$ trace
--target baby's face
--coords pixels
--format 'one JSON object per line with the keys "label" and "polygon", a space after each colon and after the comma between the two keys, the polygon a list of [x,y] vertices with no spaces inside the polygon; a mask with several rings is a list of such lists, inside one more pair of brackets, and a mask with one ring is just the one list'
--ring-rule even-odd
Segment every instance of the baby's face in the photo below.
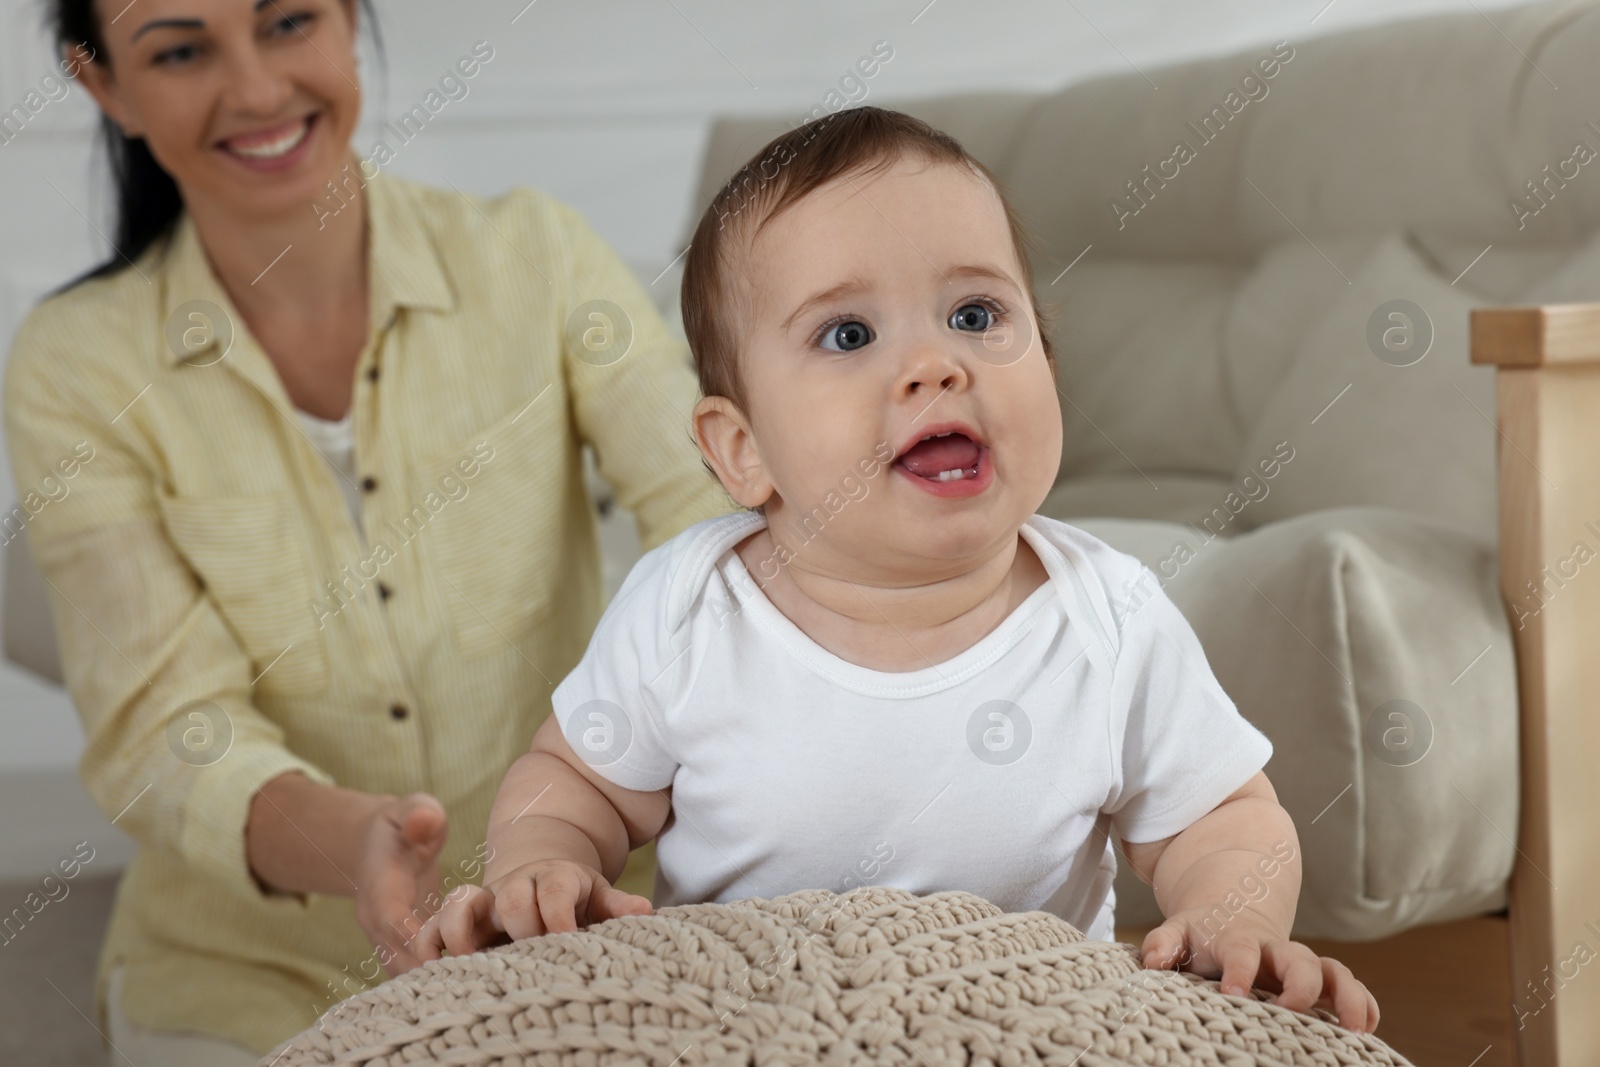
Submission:
{"label": "baby's face", "polygon": [[[772,536],[803,556],[911,575],[941,570],[999,547],[1042,502],[1057,475],[1062,442],[1060,409],[1002,204],[987,183],[964,167],[904,160],[867,178],[852,177],[818,189],[770,222],[753,243],[748,262],[754,314],[740,356],[754,444],[773,494],[764,500]],[[965,429],[919,446],[922,437],[954,428]]]}

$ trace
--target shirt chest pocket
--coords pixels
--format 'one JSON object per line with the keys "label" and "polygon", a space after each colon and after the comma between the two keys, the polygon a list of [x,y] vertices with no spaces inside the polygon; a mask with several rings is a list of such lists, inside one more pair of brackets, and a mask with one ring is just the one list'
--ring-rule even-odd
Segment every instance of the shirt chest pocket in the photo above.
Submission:
{"label": "shirt chest pocket", "polygon": [[[459,651],[469,657],[505,650],[509,644],[526,656],[533,654],[522,637],[553,613],[569,531],[567,508],[587,506],[581,484],[568,477],[573,453],[564,408],[553,392],[507,413],[454,447],[415,466],[424,497],[401,521],[404,526],[417,530],[441,576]],[[578,496],[562,490],[576,486]]]}
{"label": "shirt chest pocket", "polygon": [[300,696],[324,692],[329,682],[329,662],[312,605],[313,589],[302,532],[295,524],[293,503],[286,494],[235,496],[175,496],[162,494],[159,498],[169,536],[206,587],[206,591],[252,661],[252,675],[265,690]]}

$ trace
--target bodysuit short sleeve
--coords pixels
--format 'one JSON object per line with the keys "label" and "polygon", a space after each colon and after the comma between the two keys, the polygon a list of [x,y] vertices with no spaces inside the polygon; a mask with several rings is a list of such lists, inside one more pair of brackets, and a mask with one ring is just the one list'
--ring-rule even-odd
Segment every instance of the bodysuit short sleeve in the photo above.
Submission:
{"label": "bodysuit short sleeve", "polygon": [[651,550],[637,561],[604,612],[580,661],[551,693],[553,711],[569,744],[599,775],[626,788],[643,791],[664,788],[671,784],[678,765],[668,745],[662,715],[679,701],[675,689],[684,677],[666,618],[668,593],[682,535]]}
{"label": "bodysuit short sleeve", "polygon": [[1110,756],[1114,764],[1113,787],[1104,810],[1112,814],[1117,835],[1127,842],[1144,843],[1175,835],[1212,810],[1264,766],[1274,751],[1269,739],[1241,715],[1211,670],[1197,635],[1148,568],[1127,556],[1140,569],[1135,581],[1123,584],[1136,591],[1120,613],[1120,639],[1111,688]]}

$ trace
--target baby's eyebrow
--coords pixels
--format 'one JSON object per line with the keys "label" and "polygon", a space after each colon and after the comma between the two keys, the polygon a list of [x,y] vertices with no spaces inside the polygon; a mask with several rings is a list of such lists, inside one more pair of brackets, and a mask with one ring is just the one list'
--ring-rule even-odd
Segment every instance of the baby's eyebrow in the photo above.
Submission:
{"label": "baby's eyebrow", "polygon": [[[844,297],[861,294],[870,290],[872,286],[859,276],[854,276],[806,299],[779,324],[780,332],[787,333],[795,321],[816,307]],[[956,277],[971,277],[987,279],[1018,289],[1018,284],[1009,274],[997,268],[984,264],[965,264],[940,272],[947,280]]]}
{"label": "baby's eyebrow", "polygon": [[984,264],[970,264],[952,268],[944,273],[947,278],[957,276],[985,278],[1016,288],[1018,284],[1011,275],[997,268]]}
{"label": "baby's eyebrow", "polygon": [[794,322],[815,307],[846,296],[856,295],[870,290],[870,285],[857,275],[811,296],[802,302],[780,325],[780,332],[787,333]]}

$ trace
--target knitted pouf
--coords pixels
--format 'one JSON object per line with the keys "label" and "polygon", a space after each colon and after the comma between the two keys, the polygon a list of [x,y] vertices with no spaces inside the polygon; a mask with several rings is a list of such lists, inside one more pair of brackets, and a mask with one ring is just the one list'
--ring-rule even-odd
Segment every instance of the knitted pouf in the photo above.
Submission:
{"label": "knitted pouf", "polygon": [[1088,940],[1070,924],[1045,912],[1009,913],[968,892],[922,895],[870,885],[841,895],[815,889],[773,899],[662,908],[654,914],[609,920],[580,931],[531,938],[477,953],[429,962],[330,1008],[318,1022],[260,1060],[275,1067],[315,1065],[485,1065],[898,1064],[943,1067],[960,1064],[1159,1065],[1408,1064],[1382,1041],[1339,1028],[1325,1011],[1313,1017],[1250,998],[1221,995],[1216,982],[1185,973],[1143,969],[1133,945]]}

